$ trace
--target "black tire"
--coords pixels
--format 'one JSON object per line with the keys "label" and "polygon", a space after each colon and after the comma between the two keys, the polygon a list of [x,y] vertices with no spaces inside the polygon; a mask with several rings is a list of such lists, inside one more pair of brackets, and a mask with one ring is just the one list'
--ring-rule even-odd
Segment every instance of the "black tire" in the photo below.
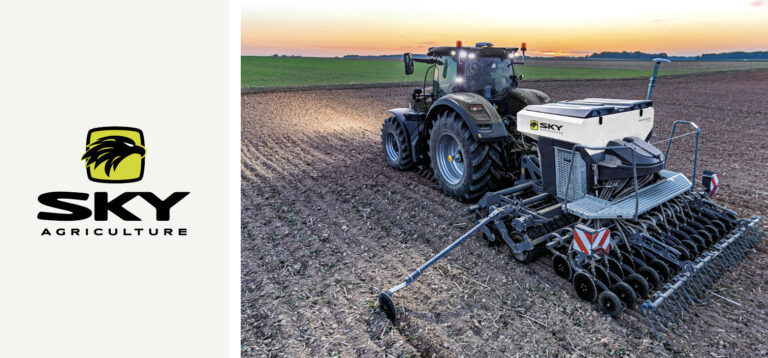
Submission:
{"label": "black tire", "polygon": [[646,279],[636,273],[628,275],[625,281],[633,290],[638,297],[639,298],[644,298],[648,296],[649,290],[649,285]]}
{"label": "black tire", "polygon": [[621,256],[621,260],[624,265],[628,266],[634,270],[636,269],[636,266],[634,261],[630,255],[629,254],[625,254]]}
{"label": "black tire", "polygon": [[650,290],[655,289],[660,282],[660,279],[656,271],[651,268],[646,266],[640,268],[637,272],[640,275],[645,279],[648,284]]}
{"label": "black tire", "polygon": [[713,221],[710,220],[704,216],[700,216],[696,219],[708,230],[710,230],[711,235],[717,238],[721,238],[725,233],[720,233],[719,229],[716,226]]}
{"label": "black tire", "polygon": [[414,163],[406,131],[394,116],[386,119],[383,123],[381,133],[381,140],[383,153],[386,160],[390,167],[399,170],[406,170],[411,168]]}
{"label": "black tire", "polygon": [[713,239],[711,235],[707,232],[704,230],[698,230],[697,232],[698,236],[704,239],[706,246],[708,247],[713,244]]}
{"label": "black tire", "polygon": [[658,259],[653,259],[649,264],[650,267],[656,271],[659,277],[660,281],[666,281],[670,276],[670,270],[668,266],[662,261]]}
{"label": "black tire", "polygon": [[624,305],[629,309],[633,307],[636,300],[637,300],[637,296],[631,286],[624,282],[620,282],[611,286],[610,290],[615,293]]}
{"label": "black tire", "polygon": [[680,229],[688,234],[689,236],[696,235],[697,233],[695,229],[689,225],[685,224],[684,224],[680,226]]}
{"label": "black tire", "polygon": [[553,254],[553,268],[556,274],[561,277],[565,279],[570,281],[572,276],[573,270],[566,256],[559,253]]}
{"label": "black tire", "polygon": [[693,234],[695,235],[689,235],[689,236],[691,240],[695,244],[696,244],[698,252],[704,252],[708,246],[706,241],[702,237],[697,234]]}
{"label": "black tire", "polygon": [[720,219],[726,226],[728,232],[732,231],[735,227],[738,221],[738,219],[735,215],[735,214],[728,212],[724,212],[725,217]]}
{"label": "black tire", "polygon": [[609,257],[607,261],[608,261],[608,271],[622,278],[626,276],[623,269],[622,270],[621,263],[613,257]]}
{"label": "black tire", "polygon": [[674,248],[680,252],[680,254],[678,258],[680,261],[687,261],[692,259],[691,253],[688,250],[685,245],[683,245]]}
{"label": "black tire", "polygon": [[690,238],[688,234],[678,229],[674,229],[673,228],[672,233],[676,238],[682,242],[682,241],[686,240],[690,240]]}
{"label": "black tire", "polygon": [[682,243],[684,248],[686,249],[689,256],[688,259],[689,260],[693,259],[693,257],[698,256],[698,250],[696,244],[689,240],[683,240]]}
{"label": "black tire", "polygon": [[[463,202],[474,201],[488,191],[496,189],[498,183],[501,179],[500,147],[498,143],[479,142],[471,133],[466,123],[456,112],[447,111],[439,115],[430,132],[429,147],[430,162],[435,176],[441,188],[446,194]],[[444,149],[451,143],[451,138],[459,144],[455,154],[450,154],[448,149]],[[461,164],[461,171],[452,168]]]}
{"label": "black tire", "polygon": [[606,287],[611,285],[611,281],[607,271],[604,267],[599,265],[595,265],[594,268],[594,274],[596,279],[604,284]]}
{"label": "black tire", "polygon": [[718,229],[718,233],[719,231],[721,237],[726,235],[728,233],[728,229],[726,225],[722,222],[719,220],[712,220],[711,223]]}
{"label": "black tire", "polygon": [[695,220],[691,220],[686,224],[693,227],[698,231],[706,230],[702,224]]}
{"label": "black tire", "polygon": [[589,302],[594,302],[597,296],[597,290],[594,282],[592,278],[587,274],[583,272],[577,272],[573,277],[573,285],[575,290],[578,297],[583,300]]}
{"label": "black tire", "polygon": [[713,226],[708,224],[704,226],[710,236],[711,238],[712,236],[713,240],[718,240],[723,237],[720,234],[719,236],[718,230]]}
{"label": "black tire", "polygon": [[603,291],[598,298],[598,304],[602,312],[611,316],[611,317],[616,318],[620,315],[624,308],[622,303],[618,296],[614,293],[610,291]]}

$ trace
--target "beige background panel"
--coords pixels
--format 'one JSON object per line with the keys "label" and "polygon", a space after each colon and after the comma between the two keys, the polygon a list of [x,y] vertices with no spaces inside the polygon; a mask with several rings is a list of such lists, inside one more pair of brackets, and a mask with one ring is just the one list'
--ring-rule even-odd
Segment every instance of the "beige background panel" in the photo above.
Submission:
{"label": "beige background panel", "polygon": [[[0,356],[151,357],[217,357],[226,355],[227,347],[228,162],[227,128],[228,94],[227,34],[228,4],[224,1],[151,1],[113,2],[76,0],[72,1],[11,2],[0,5],[0,37],[4,46],[0,68],[0,86],[3,160],[0,241]],[[138,198],[125,206],[146,221],[125,224],[118,219],[99,224],[92,219],[67,223],[45,222],[35,219],[42,206],[36,201],[39,194],[51,191],[91,192],[108,191],[114,196],[125,191],[151,191],[163,198],[175,191],[192,192],[171,210],[171,222],[155,223],[153,208]],[[112,125],[136,127],[144,131],[147,150],[145,177],[137,183],[103,184],[88,181],[81,158],[88,129]],[[187,227],[188,237],[125,238],[119,237],[57,238],[39,236],[43,227]]]}

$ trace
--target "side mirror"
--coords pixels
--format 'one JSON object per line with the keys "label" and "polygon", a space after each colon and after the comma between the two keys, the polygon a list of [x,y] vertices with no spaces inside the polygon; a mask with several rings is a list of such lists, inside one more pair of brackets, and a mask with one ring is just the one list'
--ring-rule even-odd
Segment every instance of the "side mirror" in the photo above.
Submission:
{"label": "side mirror", "polygon": [[414,65],[412,56],[413,55],[409,52],[403,54],[403,56],[405,68],[405,75],[409,75],[413,74],[414,70]]}

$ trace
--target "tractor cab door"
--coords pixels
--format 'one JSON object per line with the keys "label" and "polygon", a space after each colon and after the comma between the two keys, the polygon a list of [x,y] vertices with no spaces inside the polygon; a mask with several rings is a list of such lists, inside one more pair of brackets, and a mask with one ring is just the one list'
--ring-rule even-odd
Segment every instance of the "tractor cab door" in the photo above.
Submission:
{"label": "tractor cab door", "polygon": [[457,63],[452,56],[444,56],[439,59],[443,62],[443,65],[439,65],[435,67],[433,85],[433,92],[436,99],[453,92],[456,85],[457,71]]}

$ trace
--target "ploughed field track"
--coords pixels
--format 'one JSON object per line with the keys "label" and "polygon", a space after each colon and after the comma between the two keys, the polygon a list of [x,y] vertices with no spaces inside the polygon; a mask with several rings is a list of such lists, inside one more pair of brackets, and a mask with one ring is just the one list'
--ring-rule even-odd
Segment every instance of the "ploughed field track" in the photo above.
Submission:
{"label": "ploughed field track", "polygon": [[[675,333],[659,344],[637,309],[628,310],[618,319],[611,319],[576,297],[571,284],[553,274],[549,254],[526,266],[513,260],[505,246],[489,247],[480,237],[470,239],[395,298],[399,311],[405,310],[404,318],[394,328],[376,307],[375,297],[471,227],[471,219],[463,205],[443,195],[435,183],[414,172],[397,172],[385,165],[380,146],[380,129],[387,109],[403,106],[411,88],[374,88],[370,89],[268,93],[242,96],[242,343],[244,356],[533,356],[655,355],[726,356],[764,355],[768,352],[767,247],[765,240],[736,267],[721,279],[710,300],[687,315]],[[667,136],[674,119],[692,120],[703,127],[699,167],[721,172],[721,189],[716,201],[744,215],[768,216],[768,70],[660,79],[655,90],[655,141]],[[524,86],[545,91],[554,101],[590,97],[643,98],[648,82],[644,80],[529,82]],[[670,168],[690,175],[694,140],[689,135],[673,143]]]}

